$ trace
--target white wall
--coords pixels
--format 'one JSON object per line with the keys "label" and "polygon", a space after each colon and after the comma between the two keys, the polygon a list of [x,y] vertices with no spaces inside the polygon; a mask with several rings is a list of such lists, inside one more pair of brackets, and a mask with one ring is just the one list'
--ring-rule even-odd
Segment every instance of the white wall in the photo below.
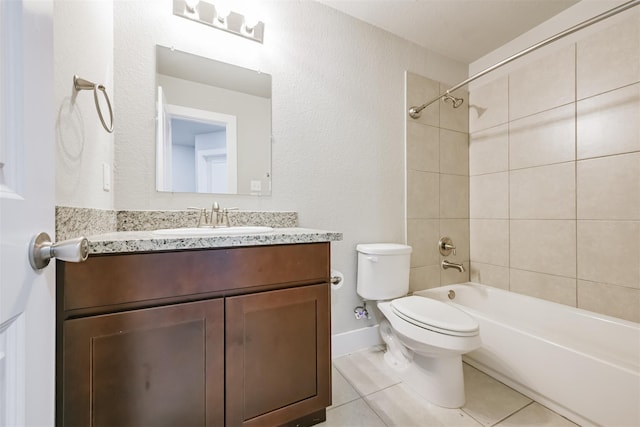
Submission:
{"label": "white wall", "polygon": [[[242,209],[299,211],[300,226],[334,230],[344,232],[344,241],[332,243],[332,266],[345,274],[345,286],[332,294],[333,333],[366,326],[353,317],[353,308],[360,303],[355,291],[356,263],[355,244],[362,242],[404,242],[404,186],[404,71],[409,70],[440,81],[454,83],[466,77],[466,66],[426,50],[316,2],[261,2],[260,16],[266,24],[265,43],[261,45],[172,15],[171,0],[151,2],[115,2],[115,56],[116,110],[115,205],[117,209],[182,209],[188,206],[208,206],[215,199],[223,206],[237,206]],[[258,69],[273,75],[273,192],[271,197],[211,196],[155,192],[154,113],[154,54],[156,43],[249,68]]]}
{"label": "white wall", "polygon": [[195,174],[189,174],[181,173],[178,171],[189,170],[195,170],[195,150],[193,146],[177,145],[173,145],[172,158],[172,170],[177,173],[172,173],[172,188],[178,191],[190,191],[195,192],[196,186]]}
{"label": "white wall", "polygon": [[[96,110],[92,91],[75,92],[72,78],[76,74],[85,79],[105,85],[112,104],[119,102],[114,96],[113,73],[113,9],[111,1],[76,1],[54,0],[54,106],[56,117],[56,205],[105,209],[113,209],[114,192],[103,191],[103,162],[112,169],[114,137],[103,129]],[[102,104],[105,120],[109,120],[106,104]],[[114,125],[118,127],[118,116]]]}

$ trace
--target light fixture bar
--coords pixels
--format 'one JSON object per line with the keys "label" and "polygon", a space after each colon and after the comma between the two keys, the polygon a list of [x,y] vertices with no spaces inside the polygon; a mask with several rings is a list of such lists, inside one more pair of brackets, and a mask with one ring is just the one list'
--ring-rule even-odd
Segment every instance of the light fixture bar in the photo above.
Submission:
{"label": "light fixture bar", "polygon": [[173,0],[173,14],[208,26],[234,34],[256,42],[263,43],[265,23],[259,21],[252,27],[247,26],[244,15],[232,10],[227,16],[221,16],[216,8],[214,4],[200,0]]}

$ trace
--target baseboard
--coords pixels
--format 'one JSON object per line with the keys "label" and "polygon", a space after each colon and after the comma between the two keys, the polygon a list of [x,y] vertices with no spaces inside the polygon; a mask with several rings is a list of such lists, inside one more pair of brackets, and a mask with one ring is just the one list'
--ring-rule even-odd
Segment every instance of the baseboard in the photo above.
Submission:
{"label": "baseboard", "polygon": [[353,352],[377,345],[384,344],[379,333],[379,326],[377,325],[362,328],[332,335],[332,358],[336,358]]}

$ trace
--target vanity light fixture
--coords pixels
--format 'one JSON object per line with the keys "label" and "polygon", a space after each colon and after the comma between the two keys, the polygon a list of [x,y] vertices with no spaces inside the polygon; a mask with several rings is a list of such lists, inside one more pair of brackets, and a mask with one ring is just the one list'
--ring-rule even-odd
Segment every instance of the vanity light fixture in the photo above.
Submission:
{"label": "vanity light fixture", "polygon": [[216,4],[201,0],[173,0],[173,14],[194,21],[261,43],[263,44],[265,24],[261,21],[256,20],[237,12],[226,9],[224,4]]}

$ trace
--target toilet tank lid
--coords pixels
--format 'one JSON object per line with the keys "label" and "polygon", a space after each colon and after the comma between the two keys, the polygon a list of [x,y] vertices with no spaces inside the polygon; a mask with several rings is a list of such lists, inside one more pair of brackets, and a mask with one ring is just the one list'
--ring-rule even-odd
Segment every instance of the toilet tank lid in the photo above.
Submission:
{"label": "toilet tank lid", "polygon": [[359,244],[356,246],[356,250],[361,253],[367,254],[382,255],[393,255],[408,254],[412,252],[412,247],[407,245],[402,244],[390,243],[372,243],[368,244]]}

